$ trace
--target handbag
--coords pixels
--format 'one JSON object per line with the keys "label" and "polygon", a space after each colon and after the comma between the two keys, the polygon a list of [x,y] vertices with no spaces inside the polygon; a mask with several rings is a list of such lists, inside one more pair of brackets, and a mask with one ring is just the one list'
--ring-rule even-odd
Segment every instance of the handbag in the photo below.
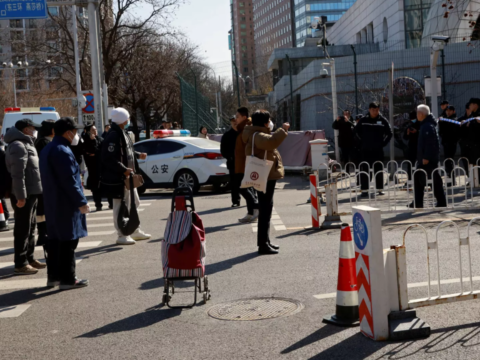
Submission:
{"label": "handbag", "polygon": [[132,173],[128,179],[125,179],[125,188],[126,186],[127,190],[130,190],[130,184],[131,182],[132,181],[128,180],[133,178],[133,188],[137,188],[143,185],[144,184],[144,180],[142,175]]}
{"label": "handbag", "polygon": [[271,169],[273,165],[273,161],[267,160],[267,151],[265,151],[265,155],[263,160],[254,156],[254,140],[256,133],[252,137],[252,152],[251,156],[247,156],[246,160],[246,164],[244,176],[240,187],[245,188],[252,187],[258,191],[265,193],[267,185],[268,178]]}
{"label": "handbag", "polygon": [[128,236],[134,233],[140,226],[140,222],[135,202],[135,197],[133,179],[131,175],[129,179],[130,191],[130,210],[129,210],[124,198],[122,198],[120,207],[117,219],[117,222],[119,229],[124,236]]}

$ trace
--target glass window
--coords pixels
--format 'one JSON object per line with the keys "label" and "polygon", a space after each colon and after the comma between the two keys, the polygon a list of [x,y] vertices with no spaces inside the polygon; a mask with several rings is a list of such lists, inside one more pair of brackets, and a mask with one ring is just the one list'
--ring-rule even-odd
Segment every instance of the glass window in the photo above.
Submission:
{"label": "glass window", "polygon": [[421,15],[422,15],[420,10],[411,10],[405,12],[406,24],[406,29],[409,30],[421,30],[422,28],[422,22]]}
{"label": "glass window", "polygon": [[48,12],[49,12],[51,16],[58,16],[58,7],[48,7]]}
{"label": "glass window", "polygon": [[242,24],[240,25],[241,29],[246,29],[246,24]]}
{"label": "glass window", "polygon": [[156,150],[157,146],[156,141],[148,141],[146,142],[145,142],[134,144],[134,147],[135,151],[143,153],[145,153],[148,155],[152,155],[156,154]]}
{"label": "glass window", "polygon": [[185,146],[184,144],[178,143],[177,142],[161,140],[156,142],[157,143],[156,154],[166,154],[175,152],[180,150],[184,148]]}
{"label": "glass window", "polygon": [[406,35],[407,44],[407,48],[416,48],[420,47],[422,38],[422,31],[408,31]]}
{"label": "glass window", "polygon": [[10,28],[23,28],[23,21],[21,20],[10,20]]}

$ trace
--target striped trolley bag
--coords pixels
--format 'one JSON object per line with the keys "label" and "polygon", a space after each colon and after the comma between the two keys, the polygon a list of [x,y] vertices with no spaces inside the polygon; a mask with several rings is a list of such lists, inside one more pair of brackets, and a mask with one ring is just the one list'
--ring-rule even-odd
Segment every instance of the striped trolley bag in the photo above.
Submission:
{"label": "striped trolley bag", "polygon": [[[210,299],[210,291],[208,287],[208,279],[205,273],[205,232],[202,220],[195,211],[193,196],[192,192],[190,188],[176,188],[173,193],[171,209],[162,241],[162,263],[164,278],[164,291],[162,299],[162,303],[171,308],[190,308],[196,305],[197,301],[197,291],[203,295],[203,299],[205,303]],[[175,281],[182,281],[184,280],[194,280],[194,300],[193,304],[185,306],[171,306],[169,303],[175,291]]]}

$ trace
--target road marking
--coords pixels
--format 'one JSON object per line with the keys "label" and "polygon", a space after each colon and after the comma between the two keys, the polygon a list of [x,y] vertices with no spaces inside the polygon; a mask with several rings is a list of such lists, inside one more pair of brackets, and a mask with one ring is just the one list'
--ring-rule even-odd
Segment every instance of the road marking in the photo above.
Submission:
{"label": "road marking", "polygon": [[[275,231],[283,231],[287,230],[287,229],[284,224],[280,217],[276,211],[275,208],[272,208],[271,224],[272,224]],[[254,223],[250,223],[252,224],[252,232],[257,234],[258,230],[258,222]]]}
{"label": "road marking", "polygon": [[110,220],[114,219],[110,216],[108,217],[98,217],[90,218],[92,217],[87,217],[87,221],[91,221],[104,220]]}
{"label": "road marking", "polygon": [[5,290],[26,289],[39,288],[46,287],[47,280],[46,278],[36,279],[25,279],[17,280],[0,281],[0,291]]}
{"label": "road marking", "polygon": [[111,235],[115,233],[115,230],[110,230],[112,231],[106,231],[92,232],[88,232],[88,237],[97,236]]}
{"label": "road marking", "polygon": [[[336,292],[332,293],[330,293],[314,295],[313,297],[317,299],[324,299],[335,298],[336,296]],[[428,282],[420,282],[416,283],[411,283],[406,286],[409,288],[425,287],[428,286]],[[441,284],[451,284],[458,283],[460,282],[460,278],[454,278],[456,279],[451,279],[441,280]],[[480,276],[471,277],[473,281],[480,281]],[[437,281],[432,281],[431,284],[432,287],[437,285]],[[463,278],[464,283],[465,282],[469,282],[469,278]]]}
{"label": "road marking", "polygon": [[18,317],[24,313],[31,305],[32,304],[24,304],[22,305],[17,305],[0,307],[0,318],[13,318]]}
{"label": "road marking", "polygon": [[[157,201],[155,200],[149,200],[148,199],[149,203],[145,203],[141,201],[140,200],[140,205],[138,206],[150,206],[152,201]],[[94,207],[95,205],[95,203],[93,202],[89,202],[88,204],[89,206]],[[102,207],[104,206],[108,207],[108,203],[106,202],[102,202]]]}
{"label": "road marking", "polygon": [[94,228],[101,227],[114,226],[114,224],[112,223],[104,223],[102,224],[91,224],[86,227],[89,228]]}
{"label": "road marking", "polygon": [[[95,211],[88,214],[87,215],[91,216],[97,214],[109,214],[113,213],[113,210],[111,209],[107,209],[109,210]],[[140,208],[142,209],[137,209],[137,212],[141,212],[145,210],[146,209]]]}
{"label": "road marking", "polygon": [[[110,231],[90,232],[88,232],[88,237],[94,236],[98,236],[111,235],[116,231],[114,230],[110,230]],[[114,226],[113,223],[111,224],[98,224],[87,226],[91,228],[106,226]],[[14,239],[14,237],[9,237],[7,238],[0,238],[0,242],[6,242],[13,241]],[[0,252],[1,250],[3,248],[0,248]]]}
{"label": "road marking", "polygon": [[[90,242],[79,242],[77,248],[87,248],[99,246],[102,241],[92,241]],[[3,255],[9,253],[13,253],[14,251],[14,247],[0,247],[0,255]],[[37,246],[36,248],[35,246],[35,251],[43,251],[43,247],[41,247]],[[113,231],[109,232],[101,232],[103,233],[107,233],[112,234],[116,231]]]}

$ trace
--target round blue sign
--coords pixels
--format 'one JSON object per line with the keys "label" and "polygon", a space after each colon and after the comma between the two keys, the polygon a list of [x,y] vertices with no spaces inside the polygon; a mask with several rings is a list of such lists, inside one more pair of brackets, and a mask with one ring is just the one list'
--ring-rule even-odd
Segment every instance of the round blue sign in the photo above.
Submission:
{"label": "round blue sign", "polygon": [[360,213],[356,213],[353,217],[354,239],[356,245],[358,249],[362,250],[366,247],[368,239],[368,230],[365,222],[361,214]]}

